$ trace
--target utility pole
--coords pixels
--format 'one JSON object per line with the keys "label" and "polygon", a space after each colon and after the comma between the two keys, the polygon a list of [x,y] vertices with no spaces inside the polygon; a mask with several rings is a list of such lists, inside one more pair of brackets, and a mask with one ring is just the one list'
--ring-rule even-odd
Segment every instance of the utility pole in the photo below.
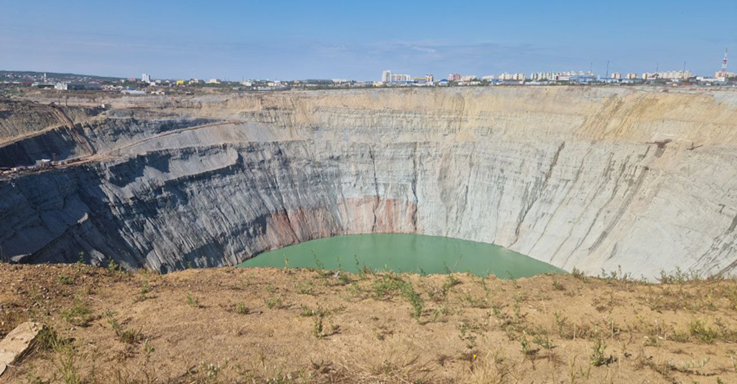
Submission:
{"label": "utility pole", "polygon": [[685,80],[686,63],[686,62],[687,61],[684,61],[683,66],[682,74],[682,78]]}
{"label": "utility pole", "polygon": [[609,78],[609,66],[610,62],[608,59],[607,61],[606,74],[606,78]]}

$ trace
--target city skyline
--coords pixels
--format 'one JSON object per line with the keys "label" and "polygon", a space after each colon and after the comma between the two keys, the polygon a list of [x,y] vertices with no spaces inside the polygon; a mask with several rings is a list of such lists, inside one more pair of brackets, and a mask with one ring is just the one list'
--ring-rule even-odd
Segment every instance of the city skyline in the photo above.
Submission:
{"label": "city skyline", "polygon": [[720,67],[725,46],[737,46],[737,26],[730,22],[737,14],[737,2],[718,1],[699,11],[686,1],[658,2],[643,5],[632,1],[603,5],[572,1],[550,5],[532,1],[523,10],[511,4],[457,3],[406,1],[400,11],[386,15],[387,1],[356,5],[327,1],[309,3],[291,2],[230,4],[159,1],[154,4],[133,1],[126,4],[101,4],[83,1],[67,5],[41,1],[30,4],[3,2],[7,22],[0,26],[0,69],[79,73],[123,77],[149,73],[154,78],[218,78],[236,80],[243,78],[283,79],[338,78],[379,81],[380,71],[391,68],[394,72],[419,76],[432,72],[438,79],[449,73],[483,75],[500,73],[590,70],[604,75],[608,62],[609,72],[636,73],[682,70],[684,62],[692,73],[711,77]]}

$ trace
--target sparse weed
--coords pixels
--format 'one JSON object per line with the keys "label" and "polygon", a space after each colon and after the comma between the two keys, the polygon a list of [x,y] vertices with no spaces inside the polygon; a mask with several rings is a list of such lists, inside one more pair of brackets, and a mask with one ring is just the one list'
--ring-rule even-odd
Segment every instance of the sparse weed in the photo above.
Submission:
{"label": "sparse weed", "polygon": [[407,299],[412,306],[413,310],[412,317],[419,321],[421,316],[424,305],[424,301],[419,294],[415,291],[413,286],[411,282],[407,282],[403,287],[402,290],[403,297]]}
{"label": "sparse weed", "polygon": [[453,272],[449,272],[449,273],[446,277],[444,284],[442,288],[443,293],[447,296],[447,293],[454,287],[460,283],[459,279],[455,277],[452,273]]}
{"label": "sparse weed", "polygon": [[400,291],[405,284],[405,282],[402,278],[397,275],[393,273],[389,273],[385,274],[381,274],[378,279],[374,280],[372,283],[372,290],[376,299],[383,299],[387,297],[387,296],[391,297],[395,292]]}
{"label": "sparse weed", "polygon": [[315,296],[316,294],[314,290],[314,286],[312,282],[301,282],[296,285],[296,292],[299,294]]}
{"label": "sparse weed", "polygon": [[39,332],[34,340],[35,345],[37,349],[42,350],[52,350],[56,345],[61,343],[62,341],[53,327],[47,325],[42,328]]}
{"label": "sparse weed", "polygon": [[72,344],[70,343],[56,343],[53,348],[57,356],[56,368],[61,380],[65,384],[82,384],[82,379],[78,371],[76,364],[76,353]]}
{"label": "sparse weed", "polygon": [[279,309],[282,307],[282,303],[283,301],[281,296],[274,296],[276,297],[272,297],[266,301],[267,307],[270,309]]}
{"label": "sparse weed", "polygon": [[65,311],[61,311],[60,314],[66,321],[73,325],[83,327],[87,327],[94,319],[93,313],[91,308],[90,308],[84,303],[80,299],[75,299],[75,304],[71,307]]}
{"label": "sparse weed", "polygon": [[547,350],[550,350],[554,348],[554,345],[551,338],[550,338],[548,334],[544,334],[540,333],[536,335],[535,335],[533,339],[533,342],[543,348]]}
{"label": "sparse weed", "polygon": [[323,316],[321,313],[314,317],[313,331],[313,335],[317,338],[322,338],[326,336],[324,332],[323,325]]}
{"label": "sparse weed", "polygon": [[273,294],[275,293],[277,289],[273,284],[269,283],[266,287],[266,291],[271,294]]}
{"label": "sparse weed", "polygon": [[571,272],[571,275],[576,279],[584,281],[586,280],[586,276],[582,271],[575,267],[574,267]]}
{"label": "sparse weed", "polygon": [[555,290],[560,291],[565,291],[565,287],[557,280],[554,280],[553,282],[553,286]]}
{"label": "sparse weed", "polygon": [[187,304],[192,307],[195,308],[201,308],[201,304],[200,304],[198,299],[197,298],[193,296],[191,292],[190,291],[187,295]]}
{"label": "sparse weed", "polygon": [[145,294],[150,292],[150,285],[148,280],[144,275],[141,280],[140,287],[141,285],[140,291],[139,291],[141,295],[145,295]]}
{"label": "sparse weed", "polygon": [[592,365],[596,367],[604,365],[608,365],[614,361],[614,356],[606,356],[606,345],[601,337],[597,337],[594,342],[594,344],[592,347],[592,352],[590,356],[590,361]]}
{"label": "sparse weed", "polygon": [[120,268],[120,265],[115,262],[112,258],[109,258],[108,261],[107,269],[109,274],[112,275],[116,273]]}
{"label": "sparse weed", "polygon": [[246,307],[245,303],[241,302],[238,302],[236,305],[236,313],[239,314],[246,315],[244,314],[249,314],[250,310]]}
{"label": "sparse weed", "polygon": [[117,312],[108,309],[105,314],[108,323],[111,327],[116,333],[117,335],[122,329],[122,328],[117,318]]}
{"label": "sparse weed", "polygon": [[118,335],[119,339],[123,342],[127,344],[136,344],[146,339],[141,330],[122,330]]}
{"label": "sparse weed", "polygon": [[703,342],[710,344],[714,342],[719,336],[719,332],[711,327],[706,325],[707,324],[700,319],[696,319],[690,322],[689,327],[690,335],[697,338]]}
{"label": "sparse weed", "polygon": [[521,349],[523,353],[525,356],[529,356],[534,354],[538,351],[532,349],[530,346],[525,334],[523,332],[520,343],[521,343]]}

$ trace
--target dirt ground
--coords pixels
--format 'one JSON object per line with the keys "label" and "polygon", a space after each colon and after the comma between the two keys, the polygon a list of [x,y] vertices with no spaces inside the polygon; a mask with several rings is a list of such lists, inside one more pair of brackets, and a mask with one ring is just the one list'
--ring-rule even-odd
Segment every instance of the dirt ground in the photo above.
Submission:
{"label": "dirt ground", "polygon": [[462,274],[429,276],[377,273],[346,274],[306,270],[220,268],[190,270],[164,275],[147,272],[130,273],[81,265],[43,265],[23,266],[2,264],[0,268],[0,338],[27,319],[46,324],[32,350],[0,377],[2,383],[289,383],[293,382],[364,383],[737,383],[737,282],[733,280],[686,281],[684,276],[670,276],[668,284],[644,284],[614,274],[601,279],[575,275],[548,275],[510,281]]}

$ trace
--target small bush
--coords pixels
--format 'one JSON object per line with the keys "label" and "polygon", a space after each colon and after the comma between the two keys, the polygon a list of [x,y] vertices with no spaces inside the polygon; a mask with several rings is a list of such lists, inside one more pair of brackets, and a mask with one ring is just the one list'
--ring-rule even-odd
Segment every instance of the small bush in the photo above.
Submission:
{"label": "small bush", "polygon": [[575,278],[579,280],[585,280],[586,276],[585,275],[582,271],[575,267],[574,267],[571,273],[571,275]]}

